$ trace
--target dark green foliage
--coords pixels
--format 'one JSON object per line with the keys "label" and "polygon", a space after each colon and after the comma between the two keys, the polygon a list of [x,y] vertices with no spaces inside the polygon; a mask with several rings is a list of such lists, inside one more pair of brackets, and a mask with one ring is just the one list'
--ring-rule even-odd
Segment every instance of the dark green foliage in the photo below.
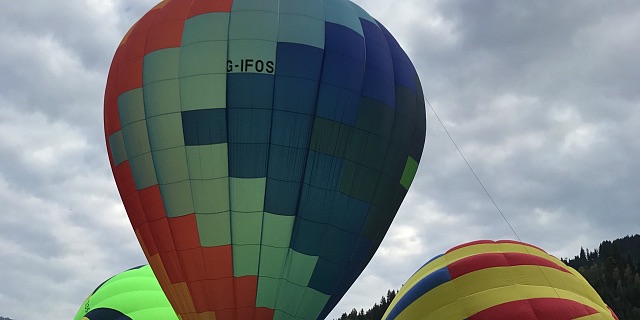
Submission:
{"label": "dark green foliage", "polygon": [[582,249],[579,255],[570,260],[561,259],[568,265],[579,271],[595,289],[603,299],[614,311],[620,320],[640,320],[640,235],[634,235],[611,241],[605,241],[600,244],[599,248],[592,251]]}
{"label": "dark green foliage", "polygon": [[381,297],[380,303],[376,303],[373,307],[365,312],[362,308],[359,312],[354,308],[349,314],[343,313],[341,317],[336,320],[380,320],[386,311],[397,292],[394,290],[388,290],[387,295]]}

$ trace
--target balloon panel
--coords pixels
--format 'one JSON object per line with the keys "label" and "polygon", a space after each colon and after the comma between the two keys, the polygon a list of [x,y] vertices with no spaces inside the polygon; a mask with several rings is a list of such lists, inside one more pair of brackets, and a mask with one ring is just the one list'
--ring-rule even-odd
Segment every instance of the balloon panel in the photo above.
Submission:
{"label": "balloon panel", "polygon": [[114,276],[104,282],[95,289],[84,302],[73,319],[75,320],[87,319],[92,320],[124,320],[129,319],[134,320],[157,319],[178,320],[177,316],[161,288],[149,265],[145,265],[130,269]]}
{"label": "balloon panel", "polygon": [[112,168],[131,223],[164,290],[179,314],[207,316],[223,319],[319,318],[328,314],[370,260],[386,232],[415,175],[424,145],[426,118],[421,86],[414,66],[389,32],[359,7],[347,0],[189,1],[163,1],[143,17],[125,36],[114,57],[105,94],[105,134]]}
{"label": "balloon panel", "polygon": [[528,244],[512,241],[488,241],[482,240],[458,246],[430,260],[413,275],[402,288],[392,302],[383,319],[387,320],[424,319],[458,319],[463,320],[508,319],[527,320],[550,319],[618,319],[584,278],[576,271],[541,249]]}

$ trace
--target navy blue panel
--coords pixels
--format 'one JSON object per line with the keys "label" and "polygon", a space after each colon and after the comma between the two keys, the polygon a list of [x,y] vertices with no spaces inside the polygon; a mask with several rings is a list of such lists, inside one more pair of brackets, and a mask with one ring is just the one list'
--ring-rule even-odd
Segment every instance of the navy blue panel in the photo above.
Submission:
{"label": "navy blue panel", "polygon": [[344,159],[339,158],[309,150],[304,180],[308,185],[331,190],[337,189],[338,183],[342,170]]}
{"label": "navy blue panel", "polygon": [[416,103],[415,108],[416,108],[415,119],[415,129],[409,143],[409,153],[416,161],[420,160],[422,155],[426,133],[426,115],[425,102],[420,81],[416,75],[417,91]]}
{"label": "navy blue panel", "polygon": [[344,208],[341,210],[337,210],[332,207],[331,211],[331,218],[330,223],[335,226],[343,230],[353,233],[360,234],[365,223],[370,206],[369,203],[352,198],[342,193],[336,192],[334,195],[333,204],[338,207]]}
{"label": "navy blue panel", "polygon": [[367,63],[362,89],[362,95],[368,97],[378,100],[395,109],[395,90],[394,75],[392,71],[384,71],[373,66]]}
{"label": "navy blue panel", "polygon": [[184,141],[186,146],[190,146],[214,144],[227,142],[227,122],[225,109],[206,109],[202,110],[186,111],[181,113],[182,117],[182,122]]}
{"label": "navy blue panel", "polygon": [[391,57],[391,53],[385,37],[377,25],[367,20],[361,19],[360,20],[365,35],[366,53],[366,61],[365,76],[362,91],[362,95],[376,99],[392,107],[395,107],[395,87],[393,65],[393,61]]}
{"label": "navy blue panel", "polygon": [[393,72],[393,62],[391,56],[391,54],[387,40],[378,26],[372,22],[364,19],[359,19],[363,28],[365,39],[367,65],[388,72]]}
{"label": "navy blue panel", "polygon": [[281,75],[293,77],[309,79],[317,81],[320,77],[320,72],[322,65],[324,50],[316,47],[294,43],[278,42],[276,54],[277,59],[276,68],[276,75]]}
{"label": "navy blue panel", "polygon": [[451,277],[446,266],[442,268],[437,270],[422,279],[407,291],[397,303],[388,315],[388,319],[391,320],[395,319],[399,314],[411,304],[426,293],[440,285],[451,280]]}
{"label": "navy blue panel", "polygon": [[305,149],[295,148],[277,145],[270,145],[269,158],[268,177],[284,181],[298,182],[302,182],[304,173],[307,156],[307,152]]}
{"label": "navy blue panel", "polygon": [[355,93],[359,93],[363,84],[363,80],[365,71],[365,60],[357,59],[339,53],[335,53],[330,51],[326,51],[325,58],[322,70],[322,75],[321,82],[349,89]]}
{"label": "navy blue panel", "polygon": [[415,90],[416,88],[416,84],[415,80],[416,74],[415,68],[407,55],[395,39],[383,25],[378,22],[378,24],[384,36],[387,40],[393,61],[395,84],[403,86]]}
{"label": "navy blue panel", "polygon": [[315,222],[328,223],[336,227],[349,232],[357,234],[361,232],[367,218],[367,215],[370,205],[369,203],[352,198],[340,192],[327,190],[311,186],[304,185],[300,200],[300,205],[298,209],[298,216]]}
{"label": "navy blue panel", "polygon": [[228,138],[230,143],[268,143],[271,126],[271,110],[259,109],[228,109],[228,122],[229,126],[228,131]]}
{"label": "navy blue panel", "polygon": [[314,222],[323,223],[329,223],[332,208],[330,207],[332,203],[335,192],[311,186],[305,184],[302,189],[299,208],[298,209],[298,216]]}
{"label": "navy blue panel", "polygon": [[274,84],[274,75],[268,74],[246,73],[231,73],[227,75],[227,108],[258,108],[271,109],[272,107]]}
{"label": "navy blue panel", "polygon": [[344,271],[344,266],[330,261],[320,257],[318,260],[308,286],[314,289],[330,296],[335,292],[338,286],[338,282],[341,277],[341,275]]}
{"label": "navy blue panel", "polygon": [[295,182],[282,181],[274,179],[267,178],[264,211],[275,214],[291,216],[296,215],[296,211],[297,207],[300,190],[300,184]]}
{"label": "navy blue panel", "polygon": [[331,51],[356,58],[360,60],[364,60],[365,48],[364,38],[361,35],[347,27],[337,24],[326,22],[325,25],[325,51]]}
{"label": "navy blue panel", "polygon": [[292,237],[291,248],[300,253],[313,256],[318,256],[323,242],[324,241],[328,225],[323,223],[312,222],[302,218],[297,218],[295,223]]}
{"label": "navy blue panel", "polygon": [[278,145],[295,147],[300,148],[308,148],[311,135],[312,121],[312,116],[310,115],[279,111],[273,111],[273,126],[271,134],[271,143]]}
{"label": "navy blue panel", "polygon": [[274,101],[274,109],[288,111],[305,114],[314,114],[319,88],[319,82],[316,80],[311,80],[282,76],[275,76]]}
{"label": "navy blue panel", "polygon": [[[346,271],[343,275],[324,308],[321,313],[318,319],[324,319],[346,293],[350,286],[358,277],[375,252],[376,246],[371,242],[364,238],[360,238],[349,263],[344,269]],[[314,271],[315,274],[318,271]]]}
{"label": "navy blue panel", "polygon": [[268,144],[243,144],[231,143],[228,145],[229,151],[229,173],[231,177],[242,178],[257,178],[266,177],[267,169]]}
{"label": "navy blue panel", "polygon": [[325,237],[322,242],[322,248],[320,256],[326,259],[337,263],[343,265],[347,264],[357,244],[359,237],[357,234],[350,233],[332,226],[329,226]]}
{"label": "navy blue panel", "polygon": [[344,124],[355,125],[356,116],[360,100],[360,95],[353,92],[347,89],[326,84],[321,84],[317,103],[316,116],[336,121]]}
{"label": "navy blue panel", "polygon": [[108,308],[97,308],[90,311],[83,317],[93,320],[131,320],[131,318],[116,310]]}

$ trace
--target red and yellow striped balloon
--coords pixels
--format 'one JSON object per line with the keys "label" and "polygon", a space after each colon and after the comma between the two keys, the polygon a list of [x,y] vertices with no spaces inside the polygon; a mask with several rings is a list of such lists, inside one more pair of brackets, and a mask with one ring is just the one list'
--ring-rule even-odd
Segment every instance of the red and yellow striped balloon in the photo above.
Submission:
{"label": "red and yellow striped balloon", "polygon": [[528,244],[512,241],[496,241],[482,240],[464,244],[453,248],[429,261],[414,274],[405,284],[392,302],[383,319],[388,320],[427,320],[431,319],[464,320],[575,320],[617,319],[616,316],[584,278],[575,270],[539,248]]}

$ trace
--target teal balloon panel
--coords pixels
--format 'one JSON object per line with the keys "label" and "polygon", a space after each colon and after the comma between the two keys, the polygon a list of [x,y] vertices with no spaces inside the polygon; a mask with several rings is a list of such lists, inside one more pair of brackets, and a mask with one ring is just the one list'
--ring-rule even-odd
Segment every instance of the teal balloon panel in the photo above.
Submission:
{"label": "teal balloon panel", "polygon": [[174,308],[181,316],[215,314],[216,319],[313,319],[326,317],[371,259],[387,231],[417,171],[424,144],[426,120],[424,100],[418,75],[407,55],[386,28],[358,6],[346,0],[181,1],[169,0],[157,5],[130,30],[116,52],[108,80],[105,101],[105,131],[112,169],[130,219],[147,257]]}

